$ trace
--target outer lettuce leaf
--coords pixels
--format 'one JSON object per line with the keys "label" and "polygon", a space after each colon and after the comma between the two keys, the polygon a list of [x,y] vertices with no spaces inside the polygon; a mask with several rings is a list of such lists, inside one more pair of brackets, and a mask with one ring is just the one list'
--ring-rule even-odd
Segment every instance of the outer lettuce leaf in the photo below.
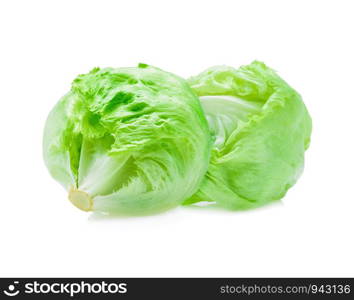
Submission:
{"label": "outer lettuce leaf", "polygon": [[304,162],[304,153],[310,144],[311,126],[311,119],[300,95],[286,83],[271,69],[262,63],[256,61],[248,66],[244,66],[237,70],[227,66],[219,66],[210,68],[198,75],[189,79],[189,83],[195,93],[199,96],[215,140],[210,165],[207,173],[198,192],[184,203],[189,204],[201,201],[209,201],[230,209],[240,210],[257,207],[282,198],[290,187],[294,185],[303,170]]}
{"label": "outer lettuce leaf", "polygon": [[195,193],[206,171],[209,159],[211,142],[208,126],[197,96],[192,91],[185,80],[156,68],[142,64],[137,68],[119,68],[93,69],[90,73],[78,76],[73,82],[71,91],[60,100],[48,117],[44,134],[43,150],[45,163],[53,177],[69,190],[69,199],[78,207],[87,211],[91,210],[110,213],[137,214],[153,213],[174,207]]}

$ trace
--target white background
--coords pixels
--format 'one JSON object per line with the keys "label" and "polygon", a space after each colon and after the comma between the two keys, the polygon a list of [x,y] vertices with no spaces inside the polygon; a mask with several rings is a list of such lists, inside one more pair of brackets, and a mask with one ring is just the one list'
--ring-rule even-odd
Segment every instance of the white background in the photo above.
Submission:
{"label": "white background", "polygon": [[[353,1],[222,1],[166,1],[35,1],[19,1],[13,0],[0,3],[0,128],[1,132],[0,163],[0,276],[261,276],[354,276],[354,170],[354,118]],[[265,61],[301,93],[313,119],[314,126],[312,144],[306,155],[305,172],[281,203],[248,212],[234,212],[206,209],[180,208],[160,215],[140,218],[101,219],[77,210],[67,200],[65,191],[49,175],[43,163],[41,153],[42,131],[48,112],[66,91],[77,74],[87,72],[96,66],[107,67],[135,66],[138,62],[145,62],[185,77],[196,74],[212,65],[226,64],[238,67],[255,59]]]}

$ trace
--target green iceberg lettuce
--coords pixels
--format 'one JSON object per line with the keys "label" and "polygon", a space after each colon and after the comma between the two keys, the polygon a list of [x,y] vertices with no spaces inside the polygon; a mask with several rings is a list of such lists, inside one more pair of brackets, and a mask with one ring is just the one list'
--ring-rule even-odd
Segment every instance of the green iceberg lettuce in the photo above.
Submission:
{"label": "green iceberg lettuce", "polygon": [[193,90],[199,97],[205,112],[214,141],[209,168],[198,192],[187,200],[184,204],[190,204],[202,201],[209,201],[230,209],[240,210],[257,207],[282,198],[290,187],[294,185],[302,172],[304,164],[304,153],[310,144],[311,126],[311,119],[300,95],[274,72],[263,63],[255,61],[248,66],[244,66],[237,70],[227,66],[219,66],[210,68],[198,75],[189,79],[189,83]]}
{"label": "green iceberg lettuce", "polygon": [[68,190],[70,201],[81,210],[125,214],[145,214],[159,212],[176,206],[196,192],[208,166],[211,142],[208,126],[197,96],[192,91],[186,81],[172,74],[141,63],[137,68],[95,68],[90,73],[78,76],[73,82],[71,90],[60,100],[50,113],[45,126],[43,144],[44,160],[52,176]]}

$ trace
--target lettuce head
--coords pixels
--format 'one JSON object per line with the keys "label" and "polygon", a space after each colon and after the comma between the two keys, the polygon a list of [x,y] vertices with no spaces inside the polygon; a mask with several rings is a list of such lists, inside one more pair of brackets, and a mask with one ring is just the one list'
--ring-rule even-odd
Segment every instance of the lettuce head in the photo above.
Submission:
{"label": "lettuce head", "polygon": [[172,74],[141,63],[137,68],[96,68],[87,74],[80,75],[73,81],[71,89],[56,105],[50,113],[45,126],[43,144],[44,160],[52,176],[68,190],[70,202],[84,211],[94,211],[110,213],[135,214],[153,213],[175,207],[195,193],[208,167],[211,142],[208,126],[197,96],[192,91],[186,81]]}
{"label": "lettuce head", "polygon": [[209,168],[198,192],[187,200],[184,204],[189,204],[201,201],[209,201],[230,209],[247,209],[260,206],[283,197],[289,188],[294,185],[303,170],[304,162],[304,153],[310,144],[311,124],[311,119],[300,95],[283,80],[271,69],[261,62],[256,61],[237,70],[228,66],[218,66],[210,68],[198,75],[189,79],[189,83],[193,90],[199,97],[206,115],[214,141]]}

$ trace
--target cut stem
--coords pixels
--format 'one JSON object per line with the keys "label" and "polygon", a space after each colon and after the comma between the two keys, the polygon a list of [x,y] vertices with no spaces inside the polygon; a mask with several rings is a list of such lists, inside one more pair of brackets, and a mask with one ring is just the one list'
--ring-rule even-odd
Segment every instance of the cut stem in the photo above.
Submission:
{"label": "cut stem", "polygon": [[93,200],[89,194],[83,191],[77,189],[73,187],[71,187],[69,191],[69,193],[68,197],[72,204],[78,208],[84,211],[91,211],[93,207]]}

